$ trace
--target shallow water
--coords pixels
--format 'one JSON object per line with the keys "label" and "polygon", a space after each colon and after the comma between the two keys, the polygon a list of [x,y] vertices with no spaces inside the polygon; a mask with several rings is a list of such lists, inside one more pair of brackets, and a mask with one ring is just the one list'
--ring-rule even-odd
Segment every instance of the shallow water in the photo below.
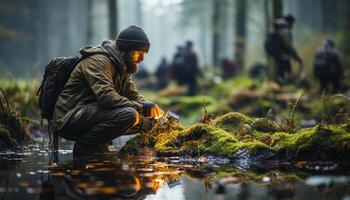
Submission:
{"label": "shallow water", "polygon": [[114,154],[109,154],[77,160],[73,160],[71,150],[59,150],[59,162],[55,163],[50,160],[50,154],[48,150],[33,146],[23,154],[14,154],[9,152],[0,154],[0,200],[45,199],[154,199],[245,199],[350,199],[350,169],[348,163],[320,162],[309,162],[285,163],[271,162],[257,165],[246,163],[242,166],[233,161],[223,158],[206,157],[194,158],[173,157],[169,158],[155,158],[143,154],[141,157],[121,157]]}

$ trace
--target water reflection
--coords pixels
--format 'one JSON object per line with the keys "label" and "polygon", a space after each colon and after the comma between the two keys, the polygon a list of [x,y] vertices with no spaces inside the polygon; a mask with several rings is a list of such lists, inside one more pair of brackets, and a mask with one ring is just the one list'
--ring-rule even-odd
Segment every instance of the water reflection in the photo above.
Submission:
{"label": "water reflection", "polygon": [[48,150],[32,150],[21,155],[13,154],[4,154],[0,156],[0,199],[86,199],[217,199],[323,199],[345,199],[350,197],[350,175],[348,165],[331,163],[323,162],[305,162],[293,164],[289,163],[281,164],[268,163],[268,167],[261,166],[243,170],[238,167],[233,166],[234,162],[230,162],[223,158],[201,158],[197,159],[176,157],[167,158],[149,159],[130,157],[120,157],[113,154],[81,159],[72,159],[71,151],[61,151],[59,164],[50,163]]}

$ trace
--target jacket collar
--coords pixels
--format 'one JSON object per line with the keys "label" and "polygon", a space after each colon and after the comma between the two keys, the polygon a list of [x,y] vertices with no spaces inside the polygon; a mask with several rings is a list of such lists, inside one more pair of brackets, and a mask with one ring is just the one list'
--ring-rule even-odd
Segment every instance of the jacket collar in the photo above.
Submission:
{"label": "jacket collar", "polygon": [[120,51],[116,45],[114,41],[110,40],[104,40],[101,46],[106,50],[110,57],[117,71],[119,71],[124,77],[126,74],[126,66],[122,58],[122,55]]}

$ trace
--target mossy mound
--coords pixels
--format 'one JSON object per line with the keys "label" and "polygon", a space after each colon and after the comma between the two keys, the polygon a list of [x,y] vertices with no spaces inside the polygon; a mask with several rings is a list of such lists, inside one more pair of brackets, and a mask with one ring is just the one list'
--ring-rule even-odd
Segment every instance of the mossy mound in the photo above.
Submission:
{"label": "mossy mound", "polygon": [[331,126],[327,127],[319,125],[312,128],[303,129],[294,134],[288,134],[283,132],[272,135],[272,142],[271,146],[283,156],[288,156],[296,158],[311,159],[331,160],[336,159],[349,159],[348,155],[350,152],[350,132],[349,132],[341,127],[335,126]]}
{"label": "mossy mound", "polygon": [[123,148],[122,152],[129,152],[136,153],[140,148],[147,147],[153,147],[159,155],[178,155],[182,154],[199,156],[197,154],[211,154],[223,156],[229,156],[234,154],[234,152],[238,150],[238,142],[236,138],[231,134],[222,129],[210,125],[204,124],[196,124],[183,129],[179,128],[170,132],[163,132],[154,134],[151,138],[152,133],[148,133],[143,135],[140,135],[133,139],[127,142],[126,146]]}
{"label": "mossy mound", "polygon": [[252,121],[251,126],[254,130],[262,132],[275,132],[279,130],[279,125],[275,122],[266,118],[257,118],[253,120]]}
{"label": "mossy mound", "polygon": [[218,117],[213,121],[214,126],[221,128],[229,132],[235,131],[239,131],[243,129],[245,124],[249,124],[252,122],[251,118],[250,118],[243,114],[238,112],[231,112],[224,115]]}
{"label": "mossy mound", "polygon": [[[210,124],[197,124],[185,127],[178,127],[172,130],[164,131],[154,130],[154,132],[140,135],[129,141],[123,149],[122,152],[136,153],[146,147],[154,149],[157,154],[162,156],[183,155],[188,155],[197,156],[204,155],[225,156],[234,158],[239,150],[245,149],[249,150],[249,155],[256,156],[263,152],[270,152],[281,159],[303,160],[307,159],[312,160],[349,160],[348,153],[350,153],[350,132],[345,128],[348,126],[324,126],[318,125],[312,128],[300,129],[294,133],[282,132],[276,122],[263,118],[250,118],[241,113],[231,112],[217,118]],[[240,128],[250,125],[251,129],[249,132],[239,132]]]}

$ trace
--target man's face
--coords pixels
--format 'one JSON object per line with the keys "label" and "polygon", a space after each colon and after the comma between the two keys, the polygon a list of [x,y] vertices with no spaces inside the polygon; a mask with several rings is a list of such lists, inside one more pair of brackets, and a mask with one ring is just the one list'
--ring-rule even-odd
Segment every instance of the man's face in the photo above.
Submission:
{"label": "man's face", "polygon": [[144,56],[146,53],[142,51],[132,51],[132,60],[133,64],[138,64],[142,62],[144,58]]}

